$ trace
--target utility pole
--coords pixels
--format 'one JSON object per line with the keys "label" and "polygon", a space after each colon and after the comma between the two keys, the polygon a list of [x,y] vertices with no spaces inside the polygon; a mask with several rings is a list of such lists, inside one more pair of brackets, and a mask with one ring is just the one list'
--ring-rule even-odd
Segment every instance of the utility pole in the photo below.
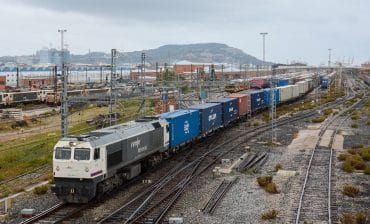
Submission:
{"label": "utility pole", "polygon": [[116,59],[117,53],[116,49],[111,49],[111,72],[110,89],[110,93],[109,112],[109,122],[111,127],[112,123],[112,121],[114,117],[114,122],[116,122],[116,114],[113,115],[113,107],[116,102],[116,91],[115,87],[116,83]]}
{"label": "utility pole", "polygon": [[66,72],[65,74],[64,54],[64,33],[68,31],[65,29],[60,29],[57,31],[61,33],[61,81],[62,86],[61,90],[61,104],[60,108],[61,120],[61,136],[63,137],[67,137],[68,133],[68,105],[67,90],[68,78]]}
{"label": "utility pole", "polygon": [[330,47],[328,50],[329,53],[328,58],[328,67],[330,71],[331,65],[331,53],[332,49]]}
{"label": "utility pole", "polygon": [[270,81],[270,102],[271,124],[271,141],[272,145],[277,139],[276,138],[276,96],[275,96],[277,88],[276,81],[276,68],[280,65],[275,64],[273,65],[272,66],[272,73]]}
{"label": "utility pole", "polygon": [[262,35],[263,39],[263,62],[265,65],[265,36],[269,33],[265,32],[263,32],[259,34]]}
{"label": "utility pole", "polygon": [[142,81],[141,79],[142,86],[143,102],[143,109],[142,107],[144,114],[145,117],[146,109],[146,95],[144,81],[144,77],[143,77],[145,74],[145,62],[146,54],[143,52],[142,51],[141,58],[141,77]]}

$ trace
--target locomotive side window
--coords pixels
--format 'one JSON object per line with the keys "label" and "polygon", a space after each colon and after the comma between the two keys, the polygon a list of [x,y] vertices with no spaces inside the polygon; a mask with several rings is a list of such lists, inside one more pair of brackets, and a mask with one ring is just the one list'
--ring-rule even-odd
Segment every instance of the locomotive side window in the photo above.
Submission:
{"label": "locomotive side window", "polygon": [[68,160],[71,158],[71,148],[65,147],[57,147],[55,150],[55,159]]}
{"label": "locomotive side window", "polygon": [[74,159],[77,160],[89,160],[90,158],[90,149],[88,148],[75,148],[74,153]]}
{"label": "locomotive side window", "polygon": [[94,160],[96,160],[100,158],[100,148],[95,148],[94,151]]}

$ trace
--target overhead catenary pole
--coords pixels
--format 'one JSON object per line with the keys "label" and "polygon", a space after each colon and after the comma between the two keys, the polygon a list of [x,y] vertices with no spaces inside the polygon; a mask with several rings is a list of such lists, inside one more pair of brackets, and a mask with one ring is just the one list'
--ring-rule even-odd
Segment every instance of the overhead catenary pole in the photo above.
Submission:
{"label": "overhead catenary pole", "polygon": [[116,102],[116,92],[115,88],[116,82],[116,58],[117,54],[116,49],[111,49],[111,68],[110,87],[110,93],[109,112],[109,121],[111,127],[112,123],[113,119],[115,123],[116,120],[116,115],[115,113],[113,117],[113,107]]}
{"label": "overhead catenary pole", "polygon": [[61,100],[60,98],[61,104],[60,110],[61,118],[61,136],[63,137],[67,137],[68,133],[68,105],[67,90],[68,78],[66,72],[65,74],[64,49],[64,33],[68,31],[65,29],[59,29],[58,32],[61,33],[61,82],[62,86],[61,87]]}
{"label": "overhead catenary pole", "polygon": [[331,65],[331,53],[332,49],[330,47],[328,50],[329,53],[328,58],[328,67],[330,71]]}

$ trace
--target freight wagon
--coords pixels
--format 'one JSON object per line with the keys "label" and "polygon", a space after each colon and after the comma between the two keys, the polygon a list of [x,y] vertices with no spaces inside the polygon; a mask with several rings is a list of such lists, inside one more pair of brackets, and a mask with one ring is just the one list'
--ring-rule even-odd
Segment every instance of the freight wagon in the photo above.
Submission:
{"label": "freight wagon", "polygon": [[238,100],[238,113],[239,117],[243,116],[250,112],[250,95],[248,94],[239,93],[235,93],[228,96],[230,98],[237,98]]}
{"label": "freight wagon", "polygon": [[224,126],[237,119],[238,117],[238,99],[236,98],[219,98],[214,100],[208,101],[211,103],[217,103],[221,104],[222,108],[222,121]]}
{"label": "freight wagon", "polygon": [[180,145],[192,140],[198,136],[200,132],[200,128],[199,123],[200,119],[199,110],[188,110],[177,110],[172,112],[168,112],[160,115],[160,119],[166,119],[169,124],[169,131],[170,135],[169,146],[171,148],[175,148]]}
{"label": "freight wagon", "polygon": [[250,94],[251,110],[253,112],[255,112],[265,108],[267,105],[265,101],[264,94],[264,90],[255,90],[257,91],[243,92],[244,93]]}
{"label": "freight wagon", "polygon": [[190,106],[189,109],[193,110],[197,110],[199,111],[200,119],[200,134],[205,135],[217,129],[222,126],[222,105],[218,103],[204,103],[206,104],[201,104]]}
{"label": "freight wagon", "polygon": [[[268,88],[264,89],[264,100],[266,104],[266,105],[268,108],[271,104],[271,88]],[[281,91],[277,88],[275,91],[274,96],[275,94],[275,100],[276,104],[279,104],[280,102],[280,95],[279,91]]]}

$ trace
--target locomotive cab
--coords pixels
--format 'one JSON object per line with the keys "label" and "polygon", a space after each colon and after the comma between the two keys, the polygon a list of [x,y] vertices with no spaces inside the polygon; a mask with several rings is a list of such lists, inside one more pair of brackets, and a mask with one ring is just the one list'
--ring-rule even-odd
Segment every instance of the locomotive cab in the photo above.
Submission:
{"label": "locomotive cab", "polygon": [[53,190],[59,198],[65,201],[75,203],[86,203],[92,199],[96,194],[96,189],[97,183],[103,179],[103,174],[104,162],[102,157],[100,148],[93,148],[89,142],[81,141],[74,139],[63,139],[57,143],[54,149],[53,156],[53,171],[55,183]]}

